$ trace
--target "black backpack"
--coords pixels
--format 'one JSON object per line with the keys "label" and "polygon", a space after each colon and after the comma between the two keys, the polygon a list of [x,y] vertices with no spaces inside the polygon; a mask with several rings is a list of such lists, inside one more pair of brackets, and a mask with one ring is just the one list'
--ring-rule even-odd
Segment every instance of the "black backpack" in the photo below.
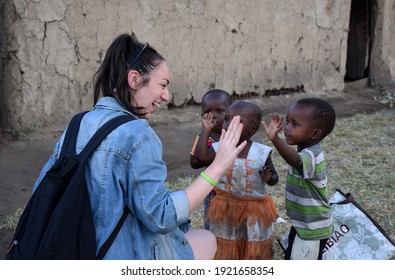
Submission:
{"label": "black backpack", "polygon": [[115,239],[129,212],[126,206],[116,227],[108,239],[100,249],[96,257],[96,236],[92,218],[90,202],[85,180],[85,162],[100,143],[112,130],[124,123],[136,119],[130,115],[119,116],[109,121],[98,130],[79,154],[75,154],[75,145],[81,120],[87,111],[74,116],[68,126],[59,158],[46,174],[30,199],[21,216],[6,255],[6,259],[39,259],[43,260],[56,259],[60,260],[75,259],[102,259]]}

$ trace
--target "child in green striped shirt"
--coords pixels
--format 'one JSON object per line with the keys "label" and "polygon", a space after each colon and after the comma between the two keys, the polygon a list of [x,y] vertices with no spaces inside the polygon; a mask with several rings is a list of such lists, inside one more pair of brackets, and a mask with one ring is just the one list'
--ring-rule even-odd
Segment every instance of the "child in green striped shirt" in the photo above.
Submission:
{"label": "child in green striped shirt", "polygon": [[[333,227],[331,209],[326,195],[328,191],[327,185],[326,164],[323,151],[319,143],[334,129],[336,118],[335,111],[329,103],[319,98],[305,98],[297,101],[289,106],[284,129],[285,143],[278,135],[283,126],[282,122],[283,117],[276,114],[271,114],[271,122],[268,124],[262,120],[262,125],[268,137],[284,160],[289,164],[285,193],[286,201],[286,211],[292,225],[289,236],[289,243],[285,253],[285,259],[322,259],[322,252],[328,238],[332,235]],[[297,145],[296,151],[288,145]]]}

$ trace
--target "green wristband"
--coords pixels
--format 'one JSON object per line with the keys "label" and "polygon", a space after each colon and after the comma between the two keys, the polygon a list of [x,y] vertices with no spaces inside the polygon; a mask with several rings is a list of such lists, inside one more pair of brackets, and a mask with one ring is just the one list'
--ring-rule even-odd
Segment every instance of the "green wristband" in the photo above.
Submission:
{"label": "green wristband", "polygon": [[218,186],[217,185],[217,182],[216,182],[203,171],[203,172],[200,173],[200,176],[206,180],[208,182],[214,187]]}

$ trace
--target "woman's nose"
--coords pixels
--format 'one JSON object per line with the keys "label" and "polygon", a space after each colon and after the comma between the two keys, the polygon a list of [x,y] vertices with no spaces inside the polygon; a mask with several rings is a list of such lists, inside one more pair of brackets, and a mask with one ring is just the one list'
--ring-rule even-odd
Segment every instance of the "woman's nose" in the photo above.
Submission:
{"label": "woman's nose", "polygon": [[168,88],[166,87],[164,90],[164,92],[161,97],[165,102],[169,102],[171,99],[171,94]]}

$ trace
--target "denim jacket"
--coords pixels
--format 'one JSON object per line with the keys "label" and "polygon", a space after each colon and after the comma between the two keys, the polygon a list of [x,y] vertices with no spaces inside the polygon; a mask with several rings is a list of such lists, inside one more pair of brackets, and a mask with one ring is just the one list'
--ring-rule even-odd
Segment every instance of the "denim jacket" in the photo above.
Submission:
{"label": "denim jacket", "polygon": [[[85,176],[91,204],[94,225],[96,229],[96,241],[98,250],[110,235],[122,214],[125,205],[130,209],[130,213],[113,244],[104,259],[194,259],[193,252],[184,234],[190,227],[188,200],[184,191],[171,192],[165,184],[167,173],[166,165],[162,158],[162,145],[158,137],[145,119],[137,119],[118,127],[107,136],[93,153],[87,164]],[[102,97],[90,113],[85,115],[81,123],[75,151],[79,153],[99,127],[112,118],[124,114],[132,114],[112,97]],[[64,136],[64,132],[56,145],[53,154],[44,167],[34,186],[34,191],[46,172],[54,163],[59,156]]]}

